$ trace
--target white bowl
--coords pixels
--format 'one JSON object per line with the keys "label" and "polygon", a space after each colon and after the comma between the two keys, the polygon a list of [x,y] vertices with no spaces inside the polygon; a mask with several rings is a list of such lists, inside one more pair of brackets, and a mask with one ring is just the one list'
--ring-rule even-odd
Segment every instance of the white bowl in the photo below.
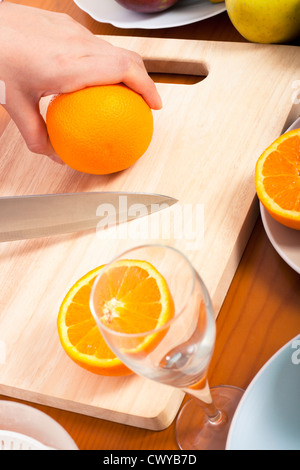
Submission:
{"label": "white bowl", "polygon": [[41,443],[46,446],[59,450],[78,450],[78,448],[73,440],[62,426],[49,416],[36,408],[16,402],[7,400],[0,400],[0,430],[14,433],[18,433]]}
{"label": "white bowl", "polygon": [[300,336],[297,336],[282,348],[266,363],[253,380],[247,389],[238,406],[231,425],[226,446],[227,450],[300,450]]}
{"label": "white bowl", "polygon": [[274,219],[270,215],[260,202],[260,211],[263,225],[266,233],[272,245],[282,259],[294,270],[300,275],[300,230],[292,229],[281,224]]}
{"label": "white bowl", "polygon": [[[260,202],[260,208],[261,216],[264,228],[271,243],[281,258],[293,269],[300,275],[300,231],[285,226],[276,221],[266,210]],[[300,118],[298,118],[285,132],[300,128]]]}
{"label": "white bowl", "polygon": [[104,23],[110,23],[116,27],[125,29],[130,28],[152,29],[169,28],[193,23],[215,16],[227,10],[224,2],[215,5],[208,0],[183,0],[179,2],[172,7],[164,11],[158,13],[144,14],[132,11],[125,8],[113,0],[74,0],[74,2],[79,8],[87,13],[97,21]]}

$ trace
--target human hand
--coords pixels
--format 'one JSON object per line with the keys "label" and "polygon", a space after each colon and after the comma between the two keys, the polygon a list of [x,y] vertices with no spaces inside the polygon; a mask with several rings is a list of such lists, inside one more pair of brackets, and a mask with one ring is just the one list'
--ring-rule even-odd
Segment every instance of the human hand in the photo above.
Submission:
{"label": "human hand", "polygon": [[39,104],[41,98],[54,94],[71,92],[89,86],[111,84],[122,82],[142,96],[152,109],[160,109],[162,104],[154,83],[147,73],[142,58],[134,52],[114,46],[95,35],[67,15],[5,2],[0,5],[0,78],[5,84],[5,108],[18,127],[28,147],[32,152],[46,155],[58,162],[62,162],[53,149],[50,143],[45,122],[40,113]]}

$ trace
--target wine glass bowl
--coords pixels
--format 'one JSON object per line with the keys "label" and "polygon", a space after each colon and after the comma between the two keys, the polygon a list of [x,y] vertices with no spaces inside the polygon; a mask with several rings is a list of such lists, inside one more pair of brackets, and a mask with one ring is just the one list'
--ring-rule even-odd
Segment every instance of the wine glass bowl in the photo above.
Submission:
{"label": "wine glass bowl", "polygon": [[[218,427],[218,433],[224,435],[230,419],[227,410],[219,411],[213,401],[206,377],[214,347],[216,334],[215,317],[211,300],[205,284],[186,256],[175,248],[164,245],[144,245],[127,251],[114,259],[101,270],[93,285],[90,300],[90,307],[99,329],[110,348],[121,361],[136,374],[163,384],[181,389],[196,398],[191,399],[196,409],[192,411],[192,418],[200,412],[199,427],[195,436],[190,439],[190,418],[185,419],[184,415],[189,414],[191,405],[187,402],[180,413],[176,424],[176,435],[178,444],[181,449],[209,448],[215,445],[225,447],[225,442],[220,443],[220,439],[210,439],[211,443],[207,442],[206,432],[210,426]],[[150,300],[145,311],[145,305],[149,299],[148,291],[143,291],[143,296],[138,294],[146,276],[140,280],[138,270],[122,271],[122,275],[128,284],[129,275],[138,278],[131,281],[132,289],[121,295],[122,287],[126,282],[119,276],[110,276],[114,269],[123,264],[142,266],[144,262],[150,263],[149,276],[153,275],[160,289],[160,297],[154,301]],[[108,289],[115,294],[110,300],[110,309],[103,303],[104,281],[105,275],[110,281]],[[140,319],[147,318],[152,310],[159,320],[151,329],[144,328]],[[128,315],[136,321],[129,330],[125,315],[123,319],[118,318],[119,312],[125,313],[131,310]],[[242,394],[241,390],[230,387],[228,392],[235,391],[236,396],[231,402],[234,408]],[[118,288],[111,284],[118,282]],[[130,303],[125,301],[130,298]],[[191,439],[196,442],[192,444]]]}

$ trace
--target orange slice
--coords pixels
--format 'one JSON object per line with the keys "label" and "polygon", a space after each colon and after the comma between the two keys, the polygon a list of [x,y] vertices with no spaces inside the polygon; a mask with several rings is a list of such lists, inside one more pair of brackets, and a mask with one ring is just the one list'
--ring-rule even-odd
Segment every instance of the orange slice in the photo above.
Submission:
{"label": "orange slice", "polygon": [[112,352],[105,342],[91,313],[89,305],[90,294],[94,280],[103,267],[102,265],[86,274],[76,282],[66,295],[61,305],[57,321],[58,332],[60,341],[65,351],[72,360],[84,369],[96,374],[110,376],[117,376],[128,375],[132,373]]}
{"label": "orange slice", "polygon": [[258,197],[263,205],[273,218],[282,224],[293,229],[300,230],[300,129],[296,129],[282,135],[270,146],[266,149],[257,161],[255,175],[255,184]]}
{"label": "orange slice", "polygon": [[98,317],[102,324],[113,331],[133,335],[129,338],[123,338],[122,345],[124,352],[129,353],[148,352],[154,348],[166,333],[168,329],[158,330],[168,322],[174,315],[174,303],[167,284],[162,275],[148,262],[139,260],[119,260],[109,267],[99,279],[95,290],[94,299]]}
{"label": "orange slice", "polygon": [[[100,279],[96,289],[98,310],[100,309],[100,319],[116,331],[122,330],[128,333],[135,333],[141,331],[155,330],[167,322],[174,315],[174,308],[172,298],[165,280],[149,263],[142,261],[120,261],[117,266],[108,269]],[[89,303],[93,284],[103,265],[91,271],[76,282],[66,295],[61,305],[57,321],[58,332],[61,344],[71,359],[80,366],[89,371],[100,375],[113,376],[127,375],[132,373],[114,354],[106,344],[90,310]],[[134,351],[145,350],[149,344],[156,344],[161,337],[161,333],[157,333],[138,339],[138,345],[135,341]]]}

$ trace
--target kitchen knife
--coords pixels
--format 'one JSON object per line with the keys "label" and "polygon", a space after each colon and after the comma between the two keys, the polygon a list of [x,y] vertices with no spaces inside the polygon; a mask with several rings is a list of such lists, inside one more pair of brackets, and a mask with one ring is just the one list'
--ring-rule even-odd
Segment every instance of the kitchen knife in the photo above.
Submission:
{"label": "kitchen knife", "polygon": [[52,194],[4,197],[0,197],[0,242],[42,237],[91,229],[98,227],[104,228],[132,220],[172,206],[177,200],[171,197],[156,194],[123,192],[82,192],[80,193]]}

